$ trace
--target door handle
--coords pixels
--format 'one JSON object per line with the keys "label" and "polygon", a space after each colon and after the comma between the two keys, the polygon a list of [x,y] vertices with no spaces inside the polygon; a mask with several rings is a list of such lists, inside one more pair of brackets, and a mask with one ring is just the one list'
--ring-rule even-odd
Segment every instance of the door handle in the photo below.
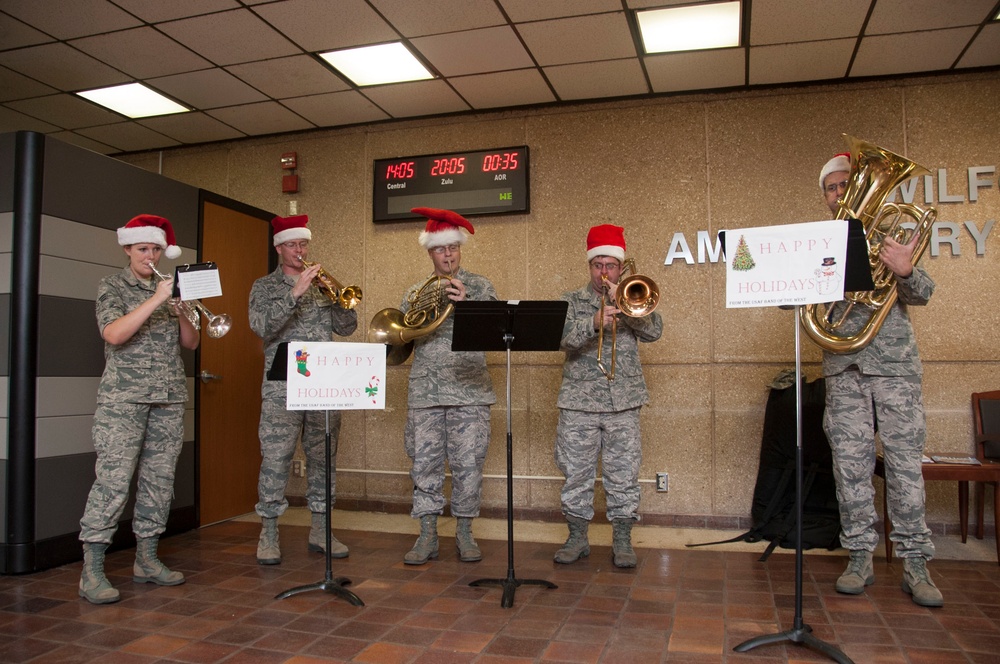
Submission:
{"label": "door handle", "polygon": [[221,376],[213,374],[205,370],[202,370],[199,376],[203,383],[207,383],[212,380],[221,380]]}

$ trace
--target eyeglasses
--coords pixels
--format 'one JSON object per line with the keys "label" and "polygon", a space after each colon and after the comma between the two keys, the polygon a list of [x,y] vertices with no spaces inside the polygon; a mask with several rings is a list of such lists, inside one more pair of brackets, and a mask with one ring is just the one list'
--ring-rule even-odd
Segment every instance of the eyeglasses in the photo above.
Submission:
{"label": "eyeglasses", "polygon": [[607,262],[603,263],[599,262],[591,262],[590,265],[592,269],[599,271],[610,271],[620,269],[620,263],[616,262]]}
{"label": "eyeglasses", "polygon": [[842,191],[846,191],[848,184],[848,179],[838,183],[832,183],[825,186],[825,190],[827,193],[834,194],[838,193]]}
{"label": "eyeglasses", "polygon": [[302,241],[290,241],[282,243],[282,247],[283,246],[289,249],[296,249],[301,250],[307,248],[310,243],[306,240]]}
{"label": "eyeglasses", "polygon": [[456,244],[450,244],[452,245],[438,246],[432,249],[433,253],[439,255],[443,255],[446,253],[457,253],[460,249],[460,245]]}

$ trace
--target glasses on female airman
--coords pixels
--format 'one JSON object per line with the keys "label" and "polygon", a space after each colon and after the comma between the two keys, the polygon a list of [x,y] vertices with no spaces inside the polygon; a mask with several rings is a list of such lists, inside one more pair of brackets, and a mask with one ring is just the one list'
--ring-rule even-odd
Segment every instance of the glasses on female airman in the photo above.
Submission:
{"label": "glasses on female airman", "polygon": [[449,245],[439,246],[433,248],[432,250],[435,254],[439,255],[443,255],[446,253],[457,253],[460,249],[460,245],[456,244]]}

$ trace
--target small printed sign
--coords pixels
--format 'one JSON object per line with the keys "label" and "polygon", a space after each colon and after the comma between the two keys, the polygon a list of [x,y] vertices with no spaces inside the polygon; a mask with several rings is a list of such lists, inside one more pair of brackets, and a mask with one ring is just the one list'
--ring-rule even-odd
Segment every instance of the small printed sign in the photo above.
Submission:
{"label": "small printed sign", "polygon": [[385,409],[385,370],[386,348],[384,344],[337,342],[292,342],[288,343],[287,394],[287,410],[338,410]]}

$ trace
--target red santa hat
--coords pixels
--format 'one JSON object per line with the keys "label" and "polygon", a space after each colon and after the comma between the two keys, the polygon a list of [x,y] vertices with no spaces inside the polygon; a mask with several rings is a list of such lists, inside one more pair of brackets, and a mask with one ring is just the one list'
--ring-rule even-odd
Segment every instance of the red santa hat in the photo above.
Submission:
{"label": "red santa hat", "polygon": [[819,185],[821,190],[825,191],[825,180],[828,175],[835,172],[848,172],[851,170],[850,153],[839,153],[829,160],[822,168],[819,178]]}
{"label": "red santa hat", "polygon": [[622,227],[608,224],[591,227],[587,236],[587,257],[588,261],[597,256],[609,256],[624,262],[626,244]]}
{"label": "red santa hat", "polygon": [[145,243],[155,244],[164,249],[164,255],[170,259],[177,259],[181,254],[181,249],[177,246],[173,229],[171,223],[166,218],[147,214],[141,214],[131,219],[125,226],[117,229],[118,244],[122,246]]}
{"label": "red santa hat", "polygon": [[277,246],[289,241],[298,239],[311,240],[311,232],[307,227],[308,219],[308,215],[294,215],[296,216],[284,217],[277,216],[272,219],[271,224],[274,232],[273,241],[273,245]]}
{"label": "red santa hat", "polygon": [[467,236],[462,229],[467,230],[469,234],[474,234],[474,229],[471,223],[465,218],[453,211],[449,210],[421,207],[411,208],[411,212],[429,218],[424,230],[420,233],[418,241],[421,246],[427,249],[455,244],[461,245],[466,242]]}

